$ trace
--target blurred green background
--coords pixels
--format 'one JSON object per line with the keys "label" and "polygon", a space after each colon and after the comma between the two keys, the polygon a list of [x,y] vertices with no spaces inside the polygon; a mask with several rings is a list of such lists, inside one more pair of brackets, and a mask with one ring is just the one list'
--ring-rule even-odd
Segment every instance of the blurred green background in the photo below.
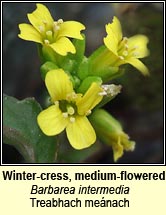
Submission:
{"label": "blurred green background", "polygon": [[[106,35],[105,30],[105,24],[111,22],[114,15],[118,17],[121,22],[124,36],[132,36],[136,34],[146,34],[149,38],[148,48],[150,49],[150,56],[142,60],[148,67],[150,71],[150,77],[144,77],[136,70],[130,66],[126,66],[127,73],[122,77],[111,82],[121,84],[123,88],[121,93],[105,107],[112,115],[119,119],[123,126],[126,133],[128,133],[132,140],[136,141],[136,148],[134,152],[125,152],[124,156],[116,163],[121,164],[160,164],[164,162],[163,117],[164,86],[163,49],[164,30],[163,21],[164,7],[163,3],[89,3],[44,3],[49,9],[55,20],[61,18],[64,20],[76,20],[82,22],[86,27],[85,33],[86,37],[86,55],[88,56],[97,48],[103,44],[103,37]],[[45,88],[39,72],[40,64],[35,43],[20,40],[17,36],[19,32],[18,27],[18,23],[28,23],[26,15],[32,12],[36,8],[35,3],[8,3],[3,2],[3,81],[3,92],[18,99],[23,99],[27,97],[35,97],[38,102],[42,104],[43,100],[43,91]],[[112,149],[103,144],[101,148],[93,150],[79,152],[78,154],[74,153],[69,145],[64,149],[59,162],[70,163],[76,162],[87,163],[113,163]],[[2,151],[3,163],[20,163],[24,162],[20,154],[11,146],[3,144]]]}

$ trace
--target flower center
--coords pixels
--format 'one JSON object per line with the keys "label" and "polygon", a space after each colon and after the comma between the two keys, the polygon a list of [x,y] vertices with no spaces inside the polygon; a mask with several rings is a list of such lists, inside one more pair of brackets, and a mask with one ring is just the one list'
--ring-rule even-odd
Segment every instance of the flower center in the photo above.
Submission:
{"label": "flower center", "polygon": [[[62,100],[56,101],[54,103],[61,111],[62,112],[62,116],[67,119],[72,123],[76,122],[75,121],[76,116],[80,115],[80,113],[78,111],[77,103],[75,102],[79,101],[79,100],[82,96],[82,94],[77,94],[74,92],[70,93],[66,95],[66,100]],[[87,116],[91,114],[93,112],[90,109],[88,110],[80,116],[84,115],[82,116]]]}
{"label": "flower center", "polygon": [[129,48],[127,42],[128,44],[128,38],[127,37],[123,37],[123,38],[120,42],[118,46],[118,54],[120,59],[122,60],[126,59],[124,58],[128,56],[128,50]]}
{"label": "flower center", "polygon": [[62,112],[62,116],[65,118],[69,118],[70,122],[73,122],[71,123],[75,122],[75,116],[77,113],[77,107],[75,103],[76,102],[64,100],[59,100],[61,101],[55,102],[55,105],[58,105],[60,109]]}
{"label": "flower center", "polygon": [[43,21],[43,25],[41,25],[39,26],[39,30],[43,37],[43,40],[44,44],[48,45],[49,44],[53,43],[56,39],[58,33],[60,29],[60,25],[64,22],[62,21],[64,20],[60,19],[57,21],[53,22],[52,27],[48,27],[48,23],[44,20]]}
{"label": "flower center", "polygon": [[128,39],[127,37],[123,37],[123,39],[119,42],[118,49],[118,55],[120,60],[124,60],[125,58],[130,57],[138,58],[139,54],[138,50],[138,46],[130,47],[129,47],[128,43]]}

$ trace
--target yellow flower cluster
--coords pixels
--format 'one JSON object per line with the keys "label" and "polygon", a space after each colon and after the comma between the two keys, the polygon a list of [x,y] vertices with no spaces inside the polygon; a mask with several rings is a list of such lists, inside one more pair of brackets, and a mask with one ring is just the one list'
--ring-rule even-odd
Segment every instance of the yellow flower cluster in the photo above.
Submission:
{"label": "yellow flower cluster", "polygon": [[[44,133],[49,136],[59,135],[64,130],[66,130],[67,137],[71,145],[76,149],[83,149],[88,147],[96,141],[96,134],[104,142],[112,146],[114,153],[114,159],[115,161],[122,156],[124,150],[133,150],[135,144],[133,141],[129,141],[128,135],[124,133],[120,124],[109,114],[100,109],[96,110],[92,110],[98,105],[107,102],[120,92],[121,86],[109,85],[101,85],[110,75],[110,68],[114,68],[114,73],[118,72],[119,66],[127,63],[132,65],[145,75],[149,74],[147,67],[138,58],[145,58],[149,53],[147,48],[148,38],[144,35],[137,35],[129,38],[123,37],[122,32],[121,25],[117,17],[113,17],[113,22],[106,25],[107,36],[103,39],[104,45],[98,53],[100,54],[95,54],[95,61],[93,58],[92,67],[88,66],[88,58],[84,57],[77,68],[79,68],[78,77],[73,77],[77,80],[82,81],[82,84],[78,91],[73,87],[72,74],[60,66],[53,69],[49,69],[46,73],[45,77],[45,84],[51,98],[51,106],[44,110],[38,115],[37,120],[39,126]],[[20,32],[18,36],[23,39],[41,44],[41,46],[52,51],[64,61],[66,55],[68,58],[68,53],[76,54],[76,48],[71,39],[83,40],[83,37],[80,32],[85,29],[85,26],[79,22],[75,21],[64,21],[61,19],[54,21],[48,9],[42,4],[38,3],[35,11],[27,15],[30,22],[30,24],[23,23],[19,25]],[[80,89],[84,89],[84,93],[78,93]],[[48,62],[49,65],[54,66],[55,61],[52,63]],[[71,59],[66,58],[67,62],[71,63]],[[105,72],[105,74],[101,74],[101,70]],[[84,74],[81,70],[86,70]],[[87,84],[87,87],[82,86]]]}
{"label": "yellow flower cluster", "polygon": [[[91,111],[102,99],[102,95],[99,94],[104,90],[97,84],[93,82],[88,91],[83,95],[74,93],[73,87],[68,75],[61,69],[52,70],[47,73],[45,80],[46,86],[50,95],[53,104],[48,108],[40,113],[37,119],[39,125],[41,129],[45,134],[49,136],[56,135],[60,133],[66,128],[67,136],[72,146],[77,149],[82,149],[88,147],[96,141],[96,134],[87,117],[91,112]],[[81,30],[85,29],[84,25],[78,22],[74,21],[67,21],[65,22],[61,19],[54,21],[50,13],[46,7],[41,4],[37,4],[37,8],[32,14],[28,14],[28,18],[31,24],[20,24],[19,27],[21,32],[18,36],[23,39],[33,41],[41,44],[44,46],[49,46],[57,53],[64,56],[69,52],[74,54],[76,51],[74,46],[68,37],[70,38],[83,39],[80,33]]]}

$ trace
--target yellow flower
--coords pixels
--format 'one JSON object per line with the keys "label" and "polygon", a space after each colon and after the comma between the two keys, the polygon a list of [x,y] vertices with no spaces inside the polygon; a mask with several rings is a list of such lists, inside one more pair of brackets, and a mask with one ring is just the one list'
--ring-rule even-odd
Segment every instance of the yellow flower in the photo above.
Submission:
{"label": "yellow flower", "polygon": [[78,22],[74,21],[67,21],[63,22],[63,20],[61,19],[57,20],[59,21],[54,21],[49,11],[45,6],[41,4],[37,4],[37,9],[32,13],[27,15],[29,20],[31,24],[19,24],[20,33],[18,36],[23,39],[25,40],[32,41],[39,43],[43,45],[51,47],[54,51],[61,55],[65,56],[68,52],[70,52],[74,54],[76,51],[74,46],[68,37],[70,38],[83,39],[82,35],[80,33],[81,30],[85,29],[84,25]]}
{"label": "yellow flower", "polygon": [[67,136],[71,145],[76,149],[82,149],[88,147],[95,142],[96,138],[96,134],[87,117],[91,112],[91,111],[103,98],[102,94],[103,90],[97,83],[92,83],[90,87],[84,95],[80,94],[76,94],[73,89],[73,87],[68,75],[61,69],[52,70],[47,73],[45,80],[46,86],[50,95],[53,105],[44,110],[38,115],[37,119],[39,126],[44,133],[49,136],[56,135],[60,133],[65,129],[66,129]]}
{"label": "yellow flower", "polygon": [[106,29],[107,35],[104,39],[104,43],[105,45],[108,49],[111,55],[110,60],[111,67],[112,66],[119,66],[123,64],[129,63],[140,71],[145,75],[149,74],[148,69],[139,59],[139,58],[143,58],[147,56],[149,52],[147,48],[148,38],[144,35],[136,35],[132,37],[128,38],[127,37],[123,37],[122,32],[121,25],[119,21],[116,17],[113,17],[113,22],[106,25]]}

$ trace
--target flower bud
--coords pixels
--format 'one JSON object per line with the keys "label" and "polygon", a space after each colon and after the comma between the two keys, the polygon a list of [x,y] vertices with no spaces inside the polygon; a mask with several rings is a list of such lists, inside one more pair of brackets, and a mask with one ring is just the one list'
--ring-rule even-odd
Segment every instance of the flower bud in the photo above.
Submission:
{"label": "flower bud", "polygon": [[98,138],[104,143],[108,145],[112,146],[114,158],[115,163],[123,154],[124,150],[129,151],[133,151],[135,147],[135,142],[129,140],[129,136],[124,132],[120,123],[112,116],[109,113],[102,109],[97,109],[90,115],[89,119],[93,127],[94,128]]}
{"label": "flower bud", "polygon": [[78,89],[77,90],[78,93],[83,93],[84,94],[89,88],[93,82],[95,82],[99,84],[100,86],[102,83],[102,81],[100,77],[94,76],[90,76],[86,78],[82,81],[82,82]]}
{"label": "flower bud", "polygon": [[45,77],[48,71],[55,69],[58,69],[58,66],[52,62],[48,61],[47,62],[43,64],[40,68],[41,75],[43,80],[45,80]]}

